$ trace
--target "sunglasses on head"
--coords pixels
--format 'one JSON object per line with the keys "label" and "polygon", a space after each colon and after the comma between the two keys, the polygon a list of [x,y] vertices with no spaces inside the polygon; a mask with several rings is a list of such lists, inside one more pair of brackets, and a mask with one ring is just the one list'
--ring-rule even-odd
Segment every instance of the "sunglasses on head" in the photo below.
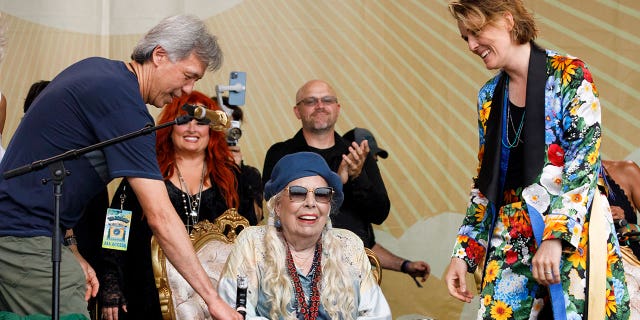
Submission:
{"label": "sunglasses on head", "polygon": [[287,188],[289,195],[289,199],[293,202],[301,202],[305,201],[308,193],[313,193],[316,202],[321,203],[328,203],[332,200],[333,192],[334,194],[333,188],[329,187],[319,187],[310,190],[305,187],[301,186],[290,186]]}
{"label": "sunglasses on head", "polygon": [[[181,109],[187,112],[187,116],[191,119],[188,120],[197,120],[197,124],[200,125],[209,125],[211,122],[211,120],[205,117],[206,118],[200,119],[196,119],[193,115],[195,111],[195,109],[202,107],[202,108],[209,109],[207,107],[203,105],[193,104],[187,104],[189,103],[182,105]],[[186,124],[189,122],[186,122],[182,124]]]}
{"label": "sunglasses on head", "polygon": [[[209,125],[211,124],[211,120],[207,119],[208,118],[202,119],[196,119],[196,118],[192,116],[187,116],[190,118],[189,121],[194,120],[196,120],[196,124],[199,125]],[[185,125],[189,123],[190,122],[187,122],[180,125]]]}

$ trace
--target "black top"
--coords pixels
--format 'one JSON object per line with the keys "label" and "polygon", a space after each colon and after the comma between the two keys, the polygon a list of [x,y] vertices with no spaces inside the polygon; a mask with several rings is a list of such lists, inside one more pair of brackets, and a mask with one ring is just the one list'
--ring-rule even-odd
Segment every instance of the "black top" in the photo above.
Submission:
{"label": "black top", "polygon": [[[523,149],[521,185],[525,186],[534,183],[539,176],[544,166],[546,146],[545,137],[545,88],[547,77],[547,55],[544,49],[531,42],[531,53],[528,66],[526,96],[526,115],[521,137],[527,147]],[[502,110],[507,74],[503,71],[497,74],[498,80],[494,90],[491,104],[492,108],[486,123],[484,151],[478,175],[474,182],[475,186],[486,196],[488,200],[495,204],[499,203],[503,195],[500,189],[501,177],[502,125]]]}
{"label": "black top", "polygon": [[[357,234],[362,240],[366,247],[370,248],[376,243],[371,223],[380,224],[385,221],[388,216],[390,208],[390,201],[378,167],[373,156],[369,154],[366,160],[361,174],[356,178],[352,179],[345,184],[343,189],[344,195],[344,201],[341,207],[333,213],[331,220],[334,227],[347,229]],[[292,139],[273,144],[266,153],[262,179],[263,185],[269,180],[274,166],[283,157],[288,154],[304,151],[314,152],[322,156],[327,162],[332,171],[337,172],[342,160],[342,155],[348,153],[349,144],[339,135],[334,131],[335,145],[326,149],[317,149],[309,146],[304,138],[301,129]]]}
{"label": "black top", "polygon": [[518,188],[524,187],[523,175],[524,169],[524,132],[521,131],[519,137],[517,132],[521,122],[524,121],[523,115],[525,114],[525,108],[515,106],[513,103],[509,102],[510,113],[512,122],[507,123],[507,128],[509,140],[507,141],[515,143],[516,135],[518,137],[519,141],[516,146],[509,150],[509,159],[506,177],[505,180],[504,190],[514,190]]}
{"label": "black top", "polygon": [[[252,215],[251,219],[249,218],[250,225],[255,225],[258,223],[253,203],[257,203],[259,207],[262,207],[263,199],[263,186],[261,180],[261,176],[260,172],[257,168],[241,163],[238,179],[240,202],[240,207],[248,209],[251,208]],[[250,219],[256,220],[254,222]]]}
{"label": "black top", "polygon": [[[633,224],[637,224],[638,220],[634,209],[632,205],[624,191],[615,181],[605,170],[606,180],[609,187],[609,192],[607,198],[609,202],[610,206],[618,206],[624,211],[625,219],[628,223]],[[634,241],[630,241],[629,246],[632,250],[635,255],[640,259],[640,243]]]}

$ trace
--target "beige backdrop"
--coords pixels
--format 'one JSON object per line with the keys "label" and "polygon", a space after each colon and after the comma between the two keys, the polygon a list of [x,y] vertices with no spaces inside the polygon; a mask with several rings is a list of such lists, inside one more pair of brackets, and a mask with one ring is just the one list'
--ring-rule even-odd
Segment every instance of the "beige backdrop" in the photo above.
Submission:
{"label": "beige backdrop", "polygon": [[[21,117],[24,98],[30,84],[41,79],[50,79],[65,67],[82,58],[94,55],[127,60],[133,46],[142,33],[166,15],[185,12],[199,14],[219,38],[226,57],[221,72],[208,74],[195,88],[213,95],[215,84],[227,84],[229,71],[247,71],[246,120],[241,141],[246,162],[261,169],[266,149],[275,142],[291,137],[300,126],[292,111],[296,89],[307,80],[317,78],[328,80],[337,89],[342,107],[337,129],[342,133],[355,126],[366,127],[374,132],[380,145],[389,151],[390,157],[379,162],[392,202],[392,212],[384,224],[376,227],[379,242],[408,258],[425,260],[432,264],[433,274],[422,289],[417,288],[408,276],[384,271],[383,289],[392,307],[394,318],[410,314],[422,314],[444,319],[469,319],[477,304],[465,305],[450,298],[442,280],[455,234],[466,205],[468,189],[476,166],[477,131],[474,101],[477,89],[493,73],[485,70],[479,58],[470,54],[447,10],[445,0],[210,0],[148,0],[138,1],[110,0],[3,0],[0,5],[9,39],[6,57],[0,66],[0,88],[8,100],[8,116],[2,144],[6,146]],[[636,110],[640,95],[638,85],[640,64],[636,58],[640,48],[640,3],[635,0],[528,0],[528,6],[535,11],[540,31],[539,44],[583,58],[591,68],[601,96],[604,123],[603,156],[612,159],[640,159],[640,120]]]}

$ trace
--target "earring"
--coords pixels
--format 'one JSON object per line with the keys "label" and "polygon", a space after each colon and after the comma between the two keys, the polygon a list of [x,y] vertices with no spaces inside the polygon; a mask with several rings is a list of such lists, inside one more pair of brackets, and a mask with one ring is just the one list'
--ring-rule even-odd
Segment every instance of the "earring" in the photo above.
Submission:
{"label": "earring", "polygon": [[276,217],[274,221],[274,227],[277,229],[281,229],[282,227],[281,222],[279,218],[280,217]]}

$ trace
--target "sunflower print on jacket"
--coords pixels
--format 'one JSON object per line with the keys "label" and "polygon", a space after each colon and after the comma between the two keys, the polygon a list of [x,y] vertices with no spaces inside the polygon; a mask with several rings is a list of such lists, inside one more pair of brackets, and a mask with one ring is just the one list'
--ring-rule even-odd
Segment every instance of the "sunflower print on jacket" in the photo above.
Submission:
{"label": "sunflower print on jacket", "polygon": [[[590,212],[587,208],[597,189],[597,179],[600,162],[599,151],[601,135],[601,112],[597,91],[590,73],[584,63],[575,57],[559,55],[552,51],[546,50],[546,84],[544,89],[545,127],[545,156],[543,168],[535,182],[522,188],[504,191],[503,200],[506,204],[496,209],[475,185],[471,191],[466,215],[459,230],[452,256],[465,260],[471,273],[481,265],[489,247],[480,296],[478,319],[536,319],[548,296],[546,288],[541,288],[531,274],[531,261],[537,249],[527,207],[531,205],[543,215],[545,226],[542,240],[561,238],[563,245],[561,276],[567,319],[583,319],[586,307],[588,262],[587,257]],[[629,319],[629,300],[617,238],[610,214],[607,218],[609,231],[606,281],[605,319]],[[479,172],[485,148],[485,135],[495,89],[501,76],[505,76],[505,72],[500,72],[483,86],[478,94],[479,160]],[[488,244],[494,210],[496,215],[491,243]]]}

